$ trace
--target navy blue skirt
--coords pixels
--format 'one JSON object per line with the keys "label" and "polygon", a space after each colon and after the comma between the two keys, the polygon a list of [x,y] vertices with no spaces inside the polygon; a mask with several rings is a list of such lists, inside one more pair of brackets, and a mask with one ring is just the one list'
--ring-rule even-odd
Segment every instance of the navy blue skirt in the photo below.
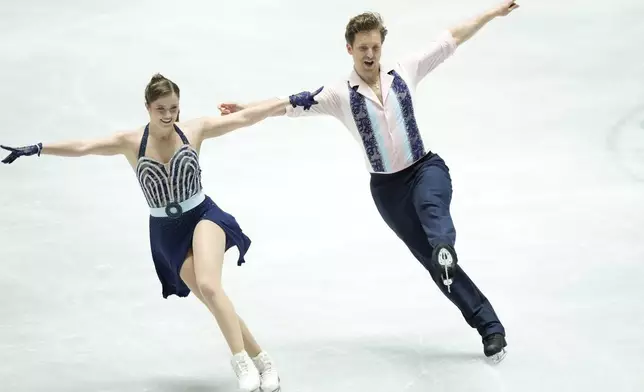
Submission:
{"label": "navy blue skirt", "polygon": [[242,265],[245,261],[244,257],[251,244],[251,240],[242,231],[235,218],[218,207],[210,197],[206,196],[205,200],[196,207],[182,214],[179,218],[157,217],[150,216],[149,223],[151,252],[156,272],[161,283],[163,299],[171,295],[176,295],[180,297],[186,297],[190,294],[190,290],[182,280],[179,275],[181,268],[192,245],[193,234],[196,226],[200,221],[205,219],[213,222],[223,229],[226,235],[225,251],[236,245],[239,251],[238,266]]}

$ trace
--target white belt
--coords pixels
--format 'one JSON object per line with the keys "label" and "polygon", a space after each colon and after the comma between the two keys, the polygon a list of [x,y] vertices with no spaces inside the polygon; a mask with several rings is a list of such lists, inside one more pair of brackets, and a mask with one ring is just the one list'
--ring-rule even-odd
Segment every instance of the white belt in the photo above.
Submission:
{"label": "white belt", "polygon": [[156,208],[150,208],[150,215],[154,217],[167,217],[174,218],[178,217],[183,213],[195,208],[205,200],[205,195],[201,190],[200,192],[188,199],[180,203],[174,202],[169,203],[166,207]]}

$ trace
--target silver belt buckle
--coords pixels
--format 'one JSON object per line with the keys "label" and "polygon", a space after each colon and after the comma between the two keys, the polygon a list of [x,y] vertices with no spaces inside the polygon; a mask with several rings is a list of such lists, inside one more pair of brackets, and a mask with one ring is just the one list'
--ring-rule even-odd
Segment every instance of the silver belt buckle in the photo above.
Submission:
{"label": "silver belt buckle", "polygon": [[183,210],[180,204],[176,202],[172,201],[174,202],[170,202],[165,208],[165,211],[168,217],[173,218],[177,218],[181,216],[183,212]]}

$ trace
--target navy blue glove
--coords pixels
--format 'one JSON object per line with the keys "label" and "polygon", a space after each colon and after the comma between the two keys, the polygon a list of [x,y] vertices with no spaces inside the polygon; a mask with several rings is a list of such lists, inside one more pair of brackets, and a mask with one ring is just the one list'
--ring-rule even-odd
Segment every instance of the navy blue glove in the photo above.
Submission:
{"label": "navy blue glove", "polygon": [[2,163],[9,164],[13,163],[16,159],[22,156],[29,156],[36,155],[36,153],[39,157],[42,150],[42,143],[37,143],[39,144],[29,146],[21,147],[17,147],[17,148],[0,145],[1,148],[10,151],[10,154],[2,160]]}
{"label": "navy blue glove", "polygon": [[319,103],[313,98],[321,92],[324,87],[323,86],[312,93],[307,91],[292,95],[289,97],[289,101],[294,108],[298,106],[302,106],[305,110],[309,110],[311,106]]}

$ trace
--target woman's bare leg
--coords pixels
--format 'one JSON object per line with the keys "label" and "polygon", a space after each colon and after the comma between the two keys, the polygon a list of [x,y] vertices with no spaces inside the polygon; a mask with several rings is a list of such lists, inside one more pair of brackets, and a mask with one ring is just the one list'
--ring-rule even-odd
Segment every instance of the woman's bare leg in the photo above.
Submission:
{"label": "woman's bare leg", "polygon": [[[196,278],[194,268],[194,264],[192,250],[190,250],[188,256],[187,256],[180,273],[181,278],[191,291],[211,312],[214,316],[214,312],[210,307],[202,295],[197,286]],[[262,350],[261,348],[251,333],[243,320],[237,314],[239,321],[243,338],[244,348],[251,357],[256,357]]]}
{"label": "woman's bare leg", "polygon": [[194,231],[192,253],[192,265],[194,272],[196,288],[195,292],[199,292],[202,300],[213,314],[227,343],[233,355],[244,351],[243,336],[239,320],[232,303],[222,288],[222,269],[224,257],[226,239],[224,231],[214,223],[203,219],[197,225]]}

